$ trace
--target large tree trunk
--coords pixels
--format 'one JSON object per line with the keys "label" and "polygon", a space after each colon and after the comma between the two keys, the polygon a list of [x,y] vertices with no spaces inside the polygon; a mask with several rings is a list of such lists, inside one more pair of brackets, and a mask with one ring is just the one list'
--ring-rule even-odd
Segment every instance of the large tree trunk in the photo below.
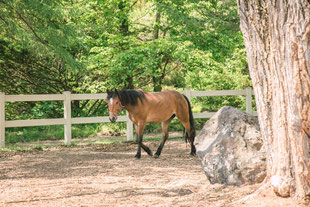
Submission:
{"label": "large tree trunk", "polygon": [[129,27],[128,16],[124,10],[126,9],[125,3],[126,3],[125,1],[121,0],[118,5],[118,7],[120,10],[120,15],[119,13],[121,20],[120,31],[123,36],[128,36],[129,32]]}
{"label": "large tree trunk", "polygon": [[[160,26],[161,20],[161,14],[158,8],[156,12],[156,13],[154,29],[153,34],[153,38],[154,40],[159,39]],[[153,85],[153,90],[154,92],[158,92],[162,90],[162,80],[164,77],[164,75],[160,75],[162,76],[154,76],[152,77]],[[157,68],[161,69],[161,64],[160,62],[157,66]],[[155,69],[153,69],[154,73],[154,75],[156,74]],[[160,1],[157,3],[159,4],[162,2]]]}
{"label": "large tree trunk", "polygon": [[154,40],[159,38],[159,30],[161,19],[161,15],[160,11],[157,10],[156,13],[155,24],[154,28],[153,37]]}
{"label": "large tree trunk", "polygon": [[310,85],[310,8],[309,1],[285,0],[238,0],[238,6],[241,23],[241,29],[243,33],[247,52],[250,74],[252,79],[256,100],[259,120],[263,137],[267,147],[267,166],[268,180],[271,184],[275,193],[283,197],[294,196],[299,199],[303,199],[310,198]]}

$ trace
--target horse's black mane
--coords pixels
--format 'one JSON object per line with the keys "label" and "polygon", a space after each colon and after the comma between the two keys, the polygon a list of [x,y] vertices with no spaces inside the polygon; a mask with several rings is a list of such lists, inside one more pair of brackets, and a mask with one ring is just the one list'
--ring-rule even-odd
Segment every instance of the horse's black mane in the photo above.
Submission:
{"label": "horse's black mane", "polygon": [[[125,89],[118,91],[118,92],[120,96],[120,100],[122,104],[123,105],[125,106],[129,104],[134,106],[137,105],[139,99],[143,104],[143,99],[145,99],[145,96],[143,91],[137,90],[132,90]],[[107,99],[113,98],[117,96],[116,92],[111,92],[113,93],[109,93]]]}

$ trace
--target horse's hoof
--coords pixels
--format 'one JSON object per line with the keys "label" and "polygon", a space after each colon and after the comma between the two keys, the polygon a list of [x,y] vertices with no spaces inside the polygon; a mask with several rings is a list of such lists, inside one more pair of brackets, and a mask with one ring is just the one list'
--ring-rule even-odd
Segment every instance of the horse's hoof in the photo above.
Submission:
{"label": "horse's hoof", "polygon": [[156,159],[159,158],[159,155],[155,154],[153,157]]}
{"label": "horse's hoof", "polygon": [[137,160],[141,158],[142,157],[137,155],[136,154],[135,159],[137,159]]}
{"label": "horse's hoof", "polygon": [[192,153],[194,152],[190,153],[191,156],[196,156],[196,153]]}

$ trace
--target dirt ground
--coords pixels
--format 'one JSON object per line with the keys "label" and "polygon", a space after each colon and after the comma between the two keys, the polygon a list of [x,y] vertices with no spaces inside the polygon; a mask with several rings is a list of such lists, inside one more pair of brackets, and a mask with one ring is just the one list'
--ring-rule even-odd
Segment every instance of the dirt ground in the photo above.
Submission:
{"label": "dirt ground", "polygon": [[[140,160],[134,159],[137,144],[129,143],[80,145],[72,147],[57,146],[46,149],[40,149],[24,152],[20,151],[8,152],[0,152],[0,206],[42,206],[46,207],[51,206],[55,207],[60,206],[136,206],[190,206],[194,207],[203,206],[236,206],[240,207],[263,206],[286,206],[299,206],[289,198],[279,198],[269,191],[265,191],[255,196],[239,201],[256,191],[260,185],[238,186],[227,186],[218,184],[212,185],[208,182],[197,157],[189,156],[190,146],[185,144],[184,140],[174,140],[168,140],[159,159],[154,159],[143,152]],[[160,143],[154,141],[145,143],[154,151]]]}

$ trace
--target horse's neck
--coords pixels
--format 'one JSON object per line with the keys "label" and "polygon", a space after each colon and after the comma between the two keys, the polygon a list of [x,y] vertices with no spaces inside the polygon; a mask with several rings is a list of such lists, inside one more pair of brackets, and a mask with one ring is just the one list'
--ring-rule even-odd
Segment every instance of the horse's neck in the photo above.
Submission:
{"label": "horse's neck", "polygon": [[127,105],[125,105],[124,108],[129,114],[133,114],[135,110],[136,107],[129,104]]}
{"label": "horse's neck", "polygon": [[139,113],[136,109],[136,107],[134,106],[129,105],[131,106],[125,106],[125,108],[124,108],[127,112],[130,120],[134,123],[135,123],[137,122],[136,117],[137,117],[137,113]]}
{"label": "horse's neck", "polygon": [[136,106],[130,105],[126,105],[124,109],[132,116],[137,116],[135,115],[141,114],[139,113],[145,111],[143,107],[143,105],[141,109],[141,105],[140,104],[138,105],[134,105]]}

